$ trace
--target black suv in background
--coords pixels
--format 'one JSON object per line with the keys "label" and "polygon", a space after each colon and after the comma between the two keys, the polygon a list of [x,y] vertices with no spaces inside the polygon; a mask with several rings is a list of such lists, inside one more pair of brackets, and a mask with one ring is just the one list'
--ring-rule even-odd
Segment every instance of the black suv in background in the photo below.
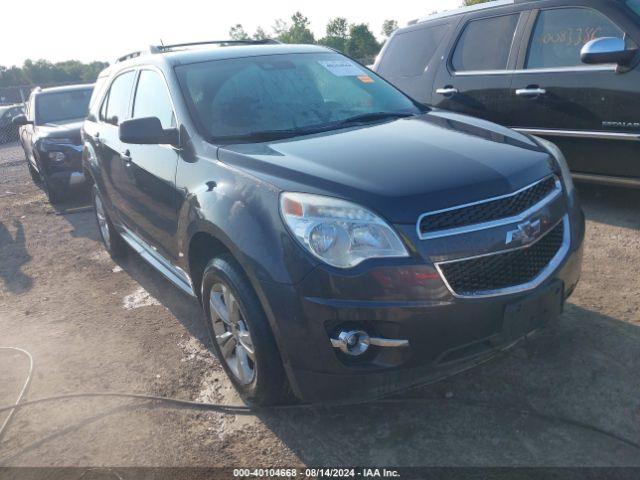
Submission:
{"label": "black suv in background", "polygon": [[71,187],[84,184],[84,176],[82,168],[82,145],[80,129],[88,110],[89,104],[93,89],[93,85],[74,85],[42,89],[36,88],[31,94],[26,105],[26,113],[15,117],[13,123],[20,126],[19,137],[27,159],[30,173],[35,182],[41,183],[50,201],[54,202],[64,197]]}
{"label": "black suv in background", "polygon": [[281,402],[290,386],[296,396],[307,401],[334,401],[380,395],[452,372],[508,346],[556,318],[579,280],[585,222],[562,153],[550,143],[485,121],[419,105],[368,69],[327,48],[307,45],[229,45],[212,48],[189,48],[185,45],[164,46],[128,55],[100,74],[84,129],[84,166],[93,184],[96,217],[105,247],[114,257],[126,253],[128,244],[178,287],[201,300],[214,348],[232,382],[245,398],[256,403]]}
{"label": "black suv in background", "polygon": [[377,72],[417,100],[442,108],[475,116],[549,139],[560,147],[577,179],[620,185],[640,187],[640,40],[640,0],[502,0],[427,17],[395,32],[379,55],[374,67]]}

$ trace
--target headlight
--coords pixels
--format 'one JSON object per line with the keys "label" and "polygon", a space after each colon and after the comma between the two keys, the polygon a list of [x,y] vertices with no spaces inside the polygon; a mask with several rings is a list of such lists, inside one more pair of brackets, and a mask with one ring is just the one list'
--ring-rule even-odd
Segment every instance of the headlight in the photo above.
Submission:
{"label": "headlight", "polygon": [[370,258],[407,257],[408,253],[399,237],[386,222],[368,210],[357,205],[343,200],[318,195],[298,193],[282,193],[280,201],[281,213],[289,229],[305,249],[324,262],[334,267],[343,268],[353,267]]}
{"label": "headlight", "polygon": [[571,173],[565,157],[559,148],[555,144],[540,137],[535,137],[548,151],[554,158],[559,166],[565,187],[568,195],[572,195],[574,190],[574,186]]}
{"label": "headlight", "polygon": [[64,161],[66,157],[65,153],[56,151],[54,151],[48,153],[48,158],[53,161],[56,162],[60,162]]}

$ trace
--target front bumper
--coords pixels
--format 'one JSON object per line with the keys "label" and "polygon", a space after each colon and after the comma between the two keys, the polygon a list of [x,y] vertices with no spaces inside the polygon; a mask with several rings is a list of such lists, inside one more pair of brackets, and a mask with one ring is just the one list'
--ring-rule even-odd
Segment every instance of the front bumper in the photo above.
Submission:
{"label": "front bumper", "polygon": [[[582,211],[575,203],[570,211],[571,237],[568,252],[544,281],[529,290],[486,298],[457,298],[453,296],[432,264],[396,261],[346,275],[320,265],[300,283],[291,285],[262,282],[263,304],[275,333],[286,370],[294,393],[305,402],[328,402],[355,401],[378,396],[439,379],[483,361],[502,349],[507,348],[519,339],[505,334],[503,324],[508,306],[536,297],[546,290],[558,285],[561,304],[572,293],[580,278],[585,223]],[[371,348],[371,354],[365,354],[361,360],[353,360],[331,346],[330,339],[338,329],[346,327],[365,328],[370,334],[385,338],[410,340],[407,348]],[[555,320],[551,314],[545,324]]]}
{"label": "front bumper", "polygon": [[[42,141],[38,146],[39,154],[47,179],[51,186],[58,189],[62,189],[79,186],[84,184],[86,180],[82,167],[82,145],[60,144]],[[61,161],[55,162],[49,158],[49,154],[53,152],[59,152],[64,153],[65,159]]]}

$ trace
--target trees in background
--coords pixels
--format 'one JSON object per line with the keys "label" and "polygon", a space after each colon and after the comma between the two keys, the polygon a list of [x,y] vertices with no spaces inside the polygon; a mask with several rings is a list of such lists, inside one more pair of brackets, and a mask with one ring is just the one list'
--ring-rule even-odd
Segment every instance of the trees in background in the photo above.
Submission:
{"label": "trees in background", "polygon": [[[252,36],[245,30],[242,24],[233,25],[229,31],[229,38],[236,40],[260,39],[274,38],[284,43],[319,44],[338,50],[366,64],[372,63],[381,46],[367,24],[350,24],[345,17],[333,17],[326,26],[325,36],[317,40],[312,32],[309,19],[300,12],[296,12],[288,22],[278,18],[272,27],[272,36],[259,26]],[[53,63],[46,60],[26,60],[22,67],[8,67],[0,66],[0,87],[76,83],[90,83],[95,81],[99,72],[109,65],[105,62],[83,63],[75,60]],[[387,39],[398,27],[398,22],[394,20],[385,20],[382,26],[382,34]],[[465,3],[475,3],[483,0],[465,0]]]}
{"label": "trees in background", "polygon": [[93,83],[100,72],[109,65],[105,62],[93,62],[86,64],[75,60],[53,63],[46,60],[26,60],[22,67],[13,66],[8,68],[0,65],[0,87],[4,87],[20,85],[40,85],[74,83]]}

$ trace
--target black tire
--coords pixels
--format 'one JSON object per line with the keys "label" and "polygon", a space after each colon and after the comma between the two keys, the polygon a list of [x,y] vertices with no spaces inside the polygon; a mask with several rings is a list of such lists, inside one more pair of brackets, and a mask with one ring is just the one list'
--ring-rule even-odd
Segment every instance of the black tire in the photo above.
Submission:
{"label": "black tire", "polygon": [[116,229],[104,209],[103,203],[99,194],[97,187],[94,185],[92,189],[92,194],[95,214],[99,232],[104,247],[113,259],[117,259],[125,257],[128,252],[128,246]]}
{"label": "black tire", "polygon": [[50,203],[53,204],[60,202],[66,198],[66,193],[57,187],[51,184],[51,183],[45,174],[41,175],[42,181],[41,185]]}
{"label": "black tire", "polygon": [[[244,400],[254,405],[272,405],[288,402],[290,398],[288,384],[278,349],[266,316],[252,287],[242,269],[231,255],[225,254],[211,260],[205,268],[202,283],[202,299],[209,332],[215,352],[229,378]],[[255,374],[249,383],[243,383],[234,372],[225,358],[216,337],[213,320],[211,303],[212,287],[221,284],[225,285],[235,297],[244,322],[249,331],[254,358],[252,362]],[[241,349],[237,343],[235,349]]]}

